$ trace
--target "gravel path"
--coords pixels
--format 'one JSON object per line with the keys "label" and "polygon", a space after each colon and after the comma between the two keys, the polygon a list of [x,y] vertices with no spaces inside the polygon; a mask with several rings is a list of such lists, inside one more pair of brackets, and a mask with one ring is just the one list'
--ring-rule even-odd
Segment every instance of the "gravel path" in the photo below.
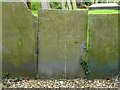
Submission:
{"label": "gravel path", "polygon": [[82,79],[78,78],[80,79],[61,79],[57,80],[53,79],[46,80],[38,79],[34,80],[30,79],[19,79],[19,81],[16,77],[16,79],[5,79],[2,81],[3,85],[3,88],[118,88],[118,86],[120,82],[117,80],[112,79],[110,80],[97,79],[93,80]]}

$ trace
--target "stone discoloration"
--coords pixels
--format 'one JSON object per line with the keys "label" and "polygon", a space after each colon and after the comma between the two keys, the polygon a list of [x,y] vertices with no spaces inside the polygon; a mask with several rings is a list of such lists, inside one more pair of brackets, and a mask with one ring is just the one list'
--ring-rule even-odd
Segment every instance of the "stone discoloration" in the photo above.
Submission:
{"label": "stone discoloration", "polygon": [[[2,61],[3,69],[2,67],[3,73],[5,73],[7,72],[14,76],[15,75],[26,76],[30,76],[30,77],[34,75],[35,77],[36,73],[36,55],[35,50],[36,46],[35,39],[36,41],[35,33],[35,29],[33,27],[33,21],[34,23],[35,19],[33,19],[33,16],[30,10],[27,9],[24,3],[20,2],[3,2],[2,5],[2,48],[2,57],[3,55]],[[28,73],[30,74],[27,74]]]}
{"label": "stone discoloration", "polygon": [[89,64],[91,72],[90,77],[95,78],[101,78],[105,77],[104,78],[108,76],[113,76],[118,73],[118,14],[106,14],[108,15],[102,14],[98,14],[100,15],[92,14],[94,15],[89,15],[89,25],[90,35],[90,39],[89,56]]}

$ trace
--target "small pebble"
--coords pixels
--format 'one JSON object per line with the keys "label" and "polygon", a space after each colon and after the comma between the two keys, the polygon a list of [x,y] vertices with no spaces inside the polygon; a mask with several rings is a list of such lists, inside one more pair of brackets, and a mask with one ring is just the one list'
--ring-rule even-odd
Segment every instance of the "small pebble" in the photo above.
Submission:
{"label": "small pebble", "polygon": [[17,81],[14,79],[6,79],[1,82],[3,82],[2,84],[3,88],[7,88],[5,87],[10,88],[118,88],[118,83],[120,83],[117,79],[116,82],[114,79],[111,83],[109,80],[104,80],[100,79],[96,80],[98,79],[92,80],[82,79],[78,78],[80,79],[63,79],[57,80],[51,79],[53,80],[49,79],[51,80],[47,79],[49,80],[36,79],[34,80],[26,79],[22,78],[24,79]]}

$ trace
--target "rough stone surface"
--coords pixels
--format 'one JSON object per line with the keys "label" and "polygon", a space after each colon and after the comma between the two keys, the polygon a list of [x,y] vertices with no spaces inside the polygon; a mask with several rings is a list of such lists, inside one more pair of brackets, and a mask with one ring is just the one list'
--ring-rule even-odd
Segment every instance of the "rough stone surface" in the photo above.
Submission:
{"label": "rough stone surface", "polygon": [[83,77],[84,75],[80,65],[80,59],[81,55],[84,59],[85,55],[85,50],[86,36],[86,32],[87,14],[87,10],[75,10],[77,11],[71,10],[39,10],[39,43],[39,66],[38,71],[40,76],[42,77],[49,78],[53,77],[54,78],[72,78]]}
{"label": "rough stone surface", "polygon": [[2,67],[3,73],[9,73],[14,76],[25,76],[29,77],[37,75],[36,74],[36,57],[35,50],[36,46],[35,41],[35,30],[33,24],[35,19],[33,19],[33,16],[30,10],[28,10],[25,4],[21,2],[3,2],[2,5]]}
{"label": "rough stone surface", "polygon": [[[39,10],[39,21],[37,22],[35,17],[33,17],[30,11],[29,11],[24,3],[17,2],[13,3],[7,3],[3,2],[2,5],[2,19],[0,15],[0,21],[2,21],[2,31],[0,28],[0,32],[2,37],[2,46],[0,46],[0,49],[2,49],[2,60],[2,67],[3,73],[9,73],[15,76],[25,76],[29,77],[37,75],[36,71],[38,71],[40,78],[79,78],[84,76],[84,73],[80,65],[80,59],[81,55],[85,60],[86,42],[86,34],[87,16],[88,15],[86,10]],[[118,41],[118,15],[116,14],[90,14],[89,17],[89,22],[90,38],[89,56],[89,68],[91,72],[89,77],[94,78],[105,78],[109,76],[115,76],[118,72],[118,58],[120,58],[118,54]],[[38,62],[37,61],[36,54],[37,48],[39,53],[38,58]],[[37,43],[37,33],[39,37],[39,39]],[[39,28],[39,33],[36,32]],[[38,48],[36,47],[38,42]],[[38,67],[36,64],[38,63]]]}
{"label": "rough stone surface", "polygon": [[113,76],[117,74],[118,72],[118,14],[96,14],[98,15],[94,14],[90,14],[92,15],[89,15],[89,24],[90,36],[89,40],[90,39],[89,56],[89,61],[90,71],[91,69],[90,77],[95,78],[104,78],[108,76]]}

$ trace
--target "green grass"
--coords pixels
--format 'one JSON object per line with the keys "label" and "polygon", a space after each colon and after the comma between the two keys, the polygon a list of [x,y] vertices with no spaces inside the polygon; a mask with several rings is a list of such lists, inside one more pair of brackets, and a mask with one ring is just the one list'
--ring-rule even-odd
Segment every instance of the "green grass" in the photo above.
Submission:
{"label": "green grass", "polygon": [[34,16],[38,17],[38,10],[31,10]]}
{"label": "green grass", "polygon": [[116,14],[120,13],[120,10],[108,10],[104,9],[102,10],[98,9],[96,10],[92,10],[88,11],[88,14]]}
{"label": "green grass", "polygon": [[[119,13],[120,15],[120,10],[108,10],[102,9],[104,10],[100,10],[96,9],[98,10],[92,10],[88,11],[88,14],[118,14]],[[38,17],[38,10],[32,10],[33,15],[37,17]],[[86,10],[86,9],[85,8],[85,10]]]}

